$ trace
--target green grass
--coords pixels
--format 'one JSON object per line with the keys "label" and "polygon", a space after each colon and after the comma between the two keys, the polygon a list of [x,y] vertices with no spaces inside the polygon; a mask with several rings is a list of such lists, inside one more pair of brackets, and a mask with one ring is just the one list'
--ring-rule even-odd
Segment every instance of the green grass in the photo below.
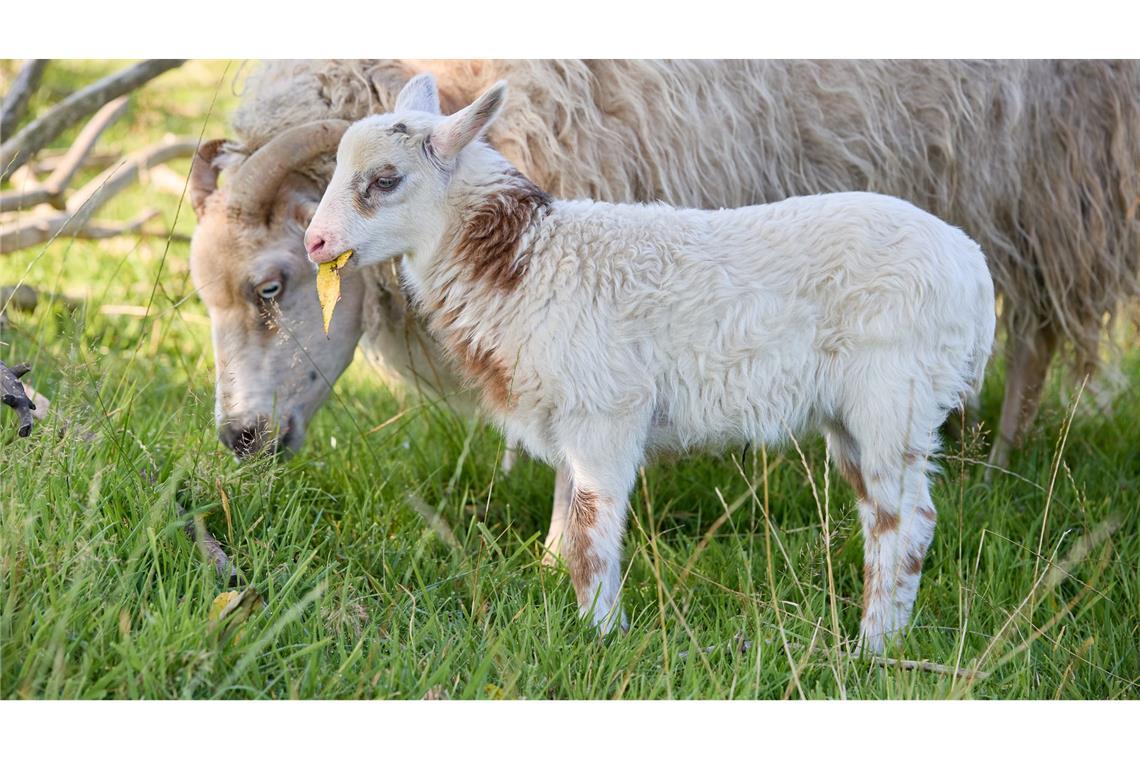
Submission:
{"label": "green grass", "polygon": [[[626,546],[628,634],[602,642],[578,619],[568,578],[539,566],[553,478],[547,467],[525,460],[507,477],[496,471],[502,438],[486,427],[393,396],[373,380],[363,360],[351,368],[314,424],[304,453],[289,461],[239,465],[217,444],[212,427],[212,369],[208,322],[188,280],[186,244],[151,239],[93,243],[64,240],[0,259],[0,285],[20,281],[82,299],[74,313],[45,300],[0,335],[0,359],[33,362],[32,383],[53,402],[54,415],[29,439],[16,439],[14,416],[0,409],[0,605],[0,690],[5,698],[420,698],[429,693],[454,698],[942,698],[1135,698],[1140,695],[1140,398],[1132,381],[1105,416],[1080,408],[1065,436],[1075,384],[1057,375],[1033,435],[1006,473],[982,483],[983,442],[972,434],[948,444],[934,496],[941,518],[924,574],[913,627],[896,656],[992,672],[983,679],[871,666],[842,655],[858,628],[862,558],[852,493],[827,467],[822,442],[804,440],[804,453],[749,451],[656,464],[638,480]],[[106,144],[135,148],[165,133],[198,134],[225,66],[199,63],[154,82]],[[222,586],[182,531],[175,508],[179,498],[200,513],[269,605],[228,637],[211,630],[206,613]],[[153,204],[173,223],[179,199],[142,188],[108,207],[104,216],[124,219]],[[62,64],[48,72],[60,92],[110,65]],[[1000,404],[1000,362],[987,381],[980,418],[988,430]],[[224,111],[232,106],[231,67],[206,135],[222,134]],[[1133,340],[1122,367],[1130,380],[1140,379],[1140,354]],[[453,545],[415,507],[433,509],[456,539]],[[183,205],[175,229],[190,232],[193,213]],[[743,654],[730,646],[738,635],[754,643]],[[142,318],[115,307],[150,304]]]}

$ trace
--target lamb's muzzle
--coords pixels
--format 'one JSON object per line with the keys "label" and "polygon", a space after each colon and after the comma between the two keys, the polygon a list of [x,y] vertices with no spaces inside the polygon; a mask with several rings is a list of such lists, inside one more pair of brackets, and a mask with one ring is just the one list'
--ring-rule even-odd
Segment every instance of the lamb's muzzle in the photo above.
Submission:
{"label": "lamb's muzzle", "polygon": [[310,227],[355,250],[361,266],[402,255],[403,273],[434,334],[480,392],[493,417],[535,455],[570,472],[571,497],[560,542],[582,612],[604,632],[624,621],[619,605],[621,543],[636,470],[653,451],[756,442],[773,446],[812,429],[826,434],[835,462],[856,492],[866,548],[861,642],[876,653],[908,623],[936,516],[927,478],[940,424],[980,382],[992,348],[995,322],[993,285],[982,251],[964,233],[902,200],[868,193],[835,193],[731,210],[704,211],[551,199],[479,138],[501,108],[506,86],[499,82],[465,110],[443,118],[431,78],[417,77],[406,85],[393,114],[371,117],[351,126],[339,146],[337,168]]}

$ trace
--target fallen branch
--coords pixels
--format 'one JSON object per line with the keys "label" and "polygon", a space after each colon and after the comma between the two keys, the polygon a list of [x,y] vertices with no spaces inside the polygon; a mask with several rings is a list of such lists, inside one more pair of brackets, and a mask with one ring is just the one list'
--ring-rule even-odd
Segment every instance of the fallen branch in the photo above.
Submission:
{"label": "fallen branch", "polygon": [[184,60],[150,59],[109,76],[73,94],[33,121],[0,146],[0,180],[7,179],[14,170],[21,166],[73,124],[94,112],[108,102],[132,91],[166,71],[181,65]]}
{"label": "fallen branch", "polygon": [[6,286],[0,287],[0,313],[5,312],[10,308],[24,312],[31,312],[35,309],[39,295],[35,288],[24,284],[20,284],[13,286]]}
{"label": "fallen branch", "polygon": [[30,435],[34,420],[33,412],[36,408],[35,403],[28,397],[24,384],[18,379],[30,371],[30,366],[26,364],[19,364],[9,368],[4,362],[0,361],[0,402],[12,408],[17,413],[19,424],[18,433],[19,437],[26,437]]}
{"label": "fallen branch", "polygon": [[31,97],[38,88],[43,72],[48,62],[48,59],[31,59],[26,62],[15,79],[11,88],[4,98],[2,107],[0,107],[0,135],[7,135],[13,132],[24,115]]}
{"label": "fallen branch", "polygon": [[973,670],[942,665],[924,660],[920,661],[892,658],[877,656],[873,656],[868,659],[871,663],[885,668],[892,667],[908,670],[916,670],[945,675],[975,679],[983,679],[989,677],[990,671]]}
{"label": "fallen branch", "polygon": [[[939,674],[976,679],[985,679],[991,674],[987,671],[957,668],[923,660],[919,661],[876,656],[871,656],[864,659],[852,654],[851,658],[857,661],[864,661],[883,668],[892,667],[908,670],[915,670]],[[719,649],[726,649],[733,654],[742,654],[748,652],[752,646],[752,642],[738,633],[730,643],[709,646],[699,650],[706,654],[710,654]],[[678,653],[678,659],[686,659],[689,655],[689,651],[685,650]]]}
{"label": "fallen branch", "polygon": [[187,189],[187,175],[176,171],[165,165],[159,165],[148,171],[145,178],[145,182],[149,186],[172,195],[181,196]]}
{"label": "fallen branch", "polygon": [[69,237],[73,237],[85,239],[105,239],[127,234],[138,233],[145,223],[158,216],[159,212],[155,209],[147,209],[128,221],[118,224],[91,222],[80,229],[69,233]]}
{"label": "fallen branch", "polygon": [[63,210],[67,207],[63,195],[74,176],[84,163],[101,134],[125,112],[129,100],[124,96],[105,104],[86,125],[68,151],[57,163],[49,178],[41,184],[28,190],[0,193],[0,212],[19,210],[48,202],[57,209]]}
{"label": "fallen branch", "polygon": [[[54,172],[63,161],[68,152],[64,149],[52,150],[45,150],[39,154],[35,160],[25,165],[21,170],[30,170],[40,174]],[[121,154],[111,151],[104,151],[94,150],[85,157],[80,168],[103,170],[115,163],[121,159]],[[15,172],[13,178],[13,185],[15,183]]]}
{"label": "fallen branch", "polygon": [[[67,202],[67,211],[36,216],[0,227],[0,255],[45,243],[58,236],[96,237],[100,233],[84,234],[84,230],[92,231],[87,221],[113,198],[138,180],[143,171],[175,159],[192,157],[198,141],[190,139],[174,139],[138,151],[126,157],[120,164],[105,171],[78,190]],[[94,229],[107,229],[106,225],[95,225]]]}
{"label": "fallen branch", "polygon": [[205,527],[204,521],[200,515],[191,516],[180,503],[177,510],[184,521],[183,528],[189,538],[195,543],[205,560],[212,565],[220,578],[225,581],[230,588],[236,587],[239,583],[239,575],[236,567],[228,557],[221,545]]}

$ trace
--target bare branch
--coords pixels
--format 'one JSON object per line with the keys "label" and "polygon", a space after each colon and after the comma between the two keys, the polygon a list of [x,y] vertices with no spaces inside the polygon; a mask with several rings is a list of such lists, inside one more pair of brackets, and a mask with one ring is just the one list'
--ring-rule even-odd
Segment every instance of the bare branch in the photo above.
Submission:
{"label": "bare branch", "polygon": [[121,191],[138,180],[141,172],[172,160],[193,157],[199,143],[194,139],[171,139],[140,150],[124,158],[121,164],[108,169],[82,187],[68,200],[67,209],[78,223],[82,223]]}
{"label": "bare branch", "polygon": [[[94,214],[114,197],[138,180],[141,172],[171,160],[193,156],[198,142],[192,139],[176,139],[143,149],[125,158],[120,164],[105,171],[78,190],[67,202],[67,211],[37,216],[0,226],[0,255],[9,253],[46,242],[59,235],[82,237],[109,237],[97,231],[110,229],[104,225],[89,226],[88,222]],[[122,230],[118,235],[130,230]]]}
{"label": "bare branch", "polygon": [[180,197],[187,189],[187,177],[185,173],[178,172],[165,165],[155,167],[148,172],[144,182],[150,186],[160,191]]}
{"label": "bare branch", "polygon": [[0,212],[24,209],[43,203],[48,203],[61,210],[67,207],[63,195],[68,185],[91,151],[101,134],[125,112],[129,100],[124,96],[105,104],[88,123],[80,133],[71,147],[58,163],[52,173],[44,183],[30,191],[0,193]]}
{"label": "bare branch", "polygon": [[112,100],[136,89],[166,71],[181,65],[184,60],[151,59],[142,62],[103,79],[73,94],[0,145],[0,179],[5,179],[17,168],[22,165],[69,127]]}
{"label": "bare branch", "polygon": [[183,528],[186,534],[196,545],[204,558],[215,570],[219,578],[225,581],[230,588],[236,587],[240,581],[240,574],[236,566],[227,555],[220,543],[208,530],[201,515],[192,513],[187,507],[188,499],[184,493],[179,493],[176,497],[176,506],[179,517],[183,520]]}
{"label": "bare branch", "polygon": [[26,437],[30,434],[33,424],[33,412],[36,408],[35,403],[29,399],[24,386],[18,379],[31,370],[28,364],[20,364],[9,368],[4,362],[0,361],[0,402],[10,407],[16,412],[19,422],[18,433],[19,437]]}
{"label": "bare branch", "polygon": [[44,70],[48,62],[48,59],[31,59],[26,62],[16,78],[11,88],[4,98],[2,107],[0,107],[0,136],[12,134],[25,113],[32,94],[37,90]]}
{"label": "bare branch", "polygon": [[872,656],[869,662],[884,668],[894,667],[906,670],[916,670],[950,676],[965,677],[972,679],[981,679],[988,678],[990,674],[988,671],[965,669],[948,666],[924,660],[919,661],[878,656]]}
{"label": "bare branch", "polygon": [[[64,149],[50,150],[46,149],[39,154],[35,160],[25,165],[22,169],[32,168],[36,173],[51,173],[60,165],[68,151]],[[120,158],[120,154],[112,151],[100,151],[96,150],[87,155],[80,168],[99,169],[104,169],[116,163]],[[11,180],[16,183],[16,172]]]}

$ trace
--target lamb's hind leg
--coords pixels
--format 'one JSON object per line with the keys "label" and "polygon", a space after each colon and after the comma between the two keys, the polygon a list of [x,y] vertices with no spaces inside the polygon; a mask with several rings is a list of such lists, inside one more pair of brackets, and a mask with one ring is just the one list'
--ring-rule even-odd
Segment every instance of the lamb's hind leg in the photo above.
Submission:
{"label": "lamb's hind leg", "polygon": [[844,427],[833,426],[828,433],[831,452],[839,470],[855,491],[864,540],[864,583],[860,643],[870,653],[881,653],[888,642],[906,628],[917,595],[923,562],[933,536],[936,518],[926,475],[929,446],[909,445],[901,455],[883,458],[868,455]]}
{"label": "lamb's hind leg", "polygon": [[870,653],[881,653],[888,642],[899,635],[908,623],[917,595],[924,559],[933,537],[936,519],[925,470],[925,452],[909,451],[900,466],[878,471],[865,469],[866,497],[860,500],[859,509],[864,539],[864,603],[860,640]]}

